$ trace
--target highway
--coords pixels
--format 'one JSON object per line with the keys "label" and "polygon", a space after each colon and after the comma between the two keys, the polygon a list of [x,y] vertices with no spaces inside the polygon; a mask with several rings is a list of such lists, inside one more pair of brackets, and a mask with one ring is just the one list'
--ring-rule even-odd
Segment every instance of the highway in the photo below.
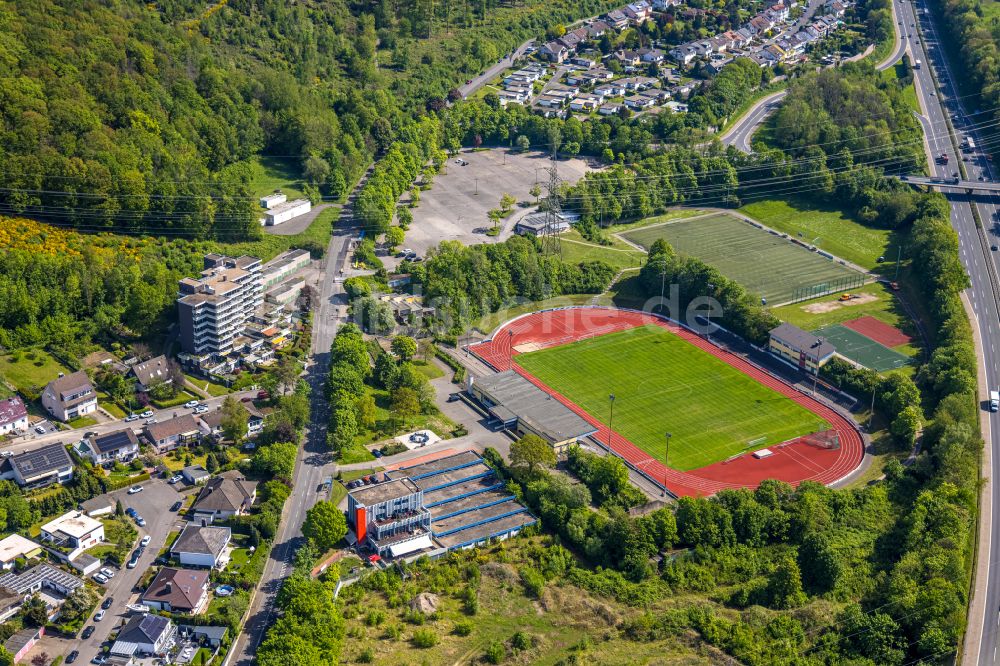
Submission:
{"label": "highway", "polygon": [[[721,142],[727,146],[733,146],[745,153],[752,152],[751,142],[753,135],[770,115],[780,106],[780,102],[786,96],[786,91],[782,90],[766,95],[750,107],[736,123],[719,137]],[[915,36],[915,29],[909,26],[910,21],[905,21],[903,26],[899,27],[901,0],[893,0],[893,14],[896,27],[895,47],[891,55],[875,66],[880,71],[887,69],[900,59],[909,46]]]}
{"label": "highway", "polygon": [[[930,16],[924,15],[925,3],[912,4],[902,3],[901,15],[905,25],[917,23],[925,38],[921,43],[911,42],[911,57],[924,61],[924,66],[914,72],[919,101],[924,113],[920,118],[925,131],[931,177],[949,178],[964,165],[964,180],[976,181],[981,177],[989,181],[995,180],[989,164],[981,155],[973,155],[964,162],[958,147],[961,137],[973,127],[956,94],[952,74],[941,50],[938,34]],[[993,231],[979,231],[972,211],[978,214],[986,230],[991,230],[997,221],[1000,197],[990,193],[971,199],[965,190],[944,188],[944,192],[951,205],[951,222],[959,237],[961,259],[972,281],[967,294],[975,314],[973,324],[978,330],[982,343],[981,370],[989,387],[1000,386],[1000,358],[997,354],[1000,337],[999,297],[996,276],[996,255],[988,248],[996,239]],[[962,664],[995,664],[997,659],[998,616],[997,610],[1000,605],[1000,572],[997,568],[993,545],[1000,542],[1000,522],[992,519],[1000,509],[1000,486],[991,483],[992,495],[982,499],[981,559],[974,590]],[[990,413],[984,435],[987,439],[989,468],[983,470],[983,476],[993,479],[1000,477],[1000,415]],[[949,165],[940,164],[932,158],[943,153],[950,156]],[[954,118],[954,133],[949,130],[949,118]],[[918,10],[922,13],[919,22],[914,12]],[[981,137],[973,133],[974,138],[982,145]]]}
{"label": "highway", "polygon": [[995,182],[972,180],[965,180],[955,176],[948,178],[909,176],[899,176],[899,179],[909,184],[925,186],[935,189],[952,191],[957,190],[994,193],[995,192],[1000,192],[1000,183]]}

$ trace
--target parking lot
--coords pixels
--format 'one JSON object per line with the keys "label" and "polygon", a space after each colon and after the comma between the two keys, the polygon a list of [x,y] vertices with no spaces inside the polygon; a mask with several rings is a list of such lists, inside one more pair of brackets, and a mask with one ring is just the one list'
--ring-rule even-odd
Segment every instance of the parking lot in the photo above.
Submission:
{"label": "parking lot", "polygon": [[[542,152],[521,153],[515,150],[495,149],[476,151],[465,151],[449,159],[443,173],[436,176],[430,189],[421,192],[419,205],[411,210],[414,220],[406,234],[405,247],[413,250],[422,257],[442,240],[456,240],[467,245],[505,240],[510,234],[515,222],[534,208],[535,199],[529,192],[537,181],[544,192],[549,178],[548,170],[551,164],[548,153]],[[493,226],[486,212],[499,207],[500,197],[507,192],[517,199],[513,214],[502,221],[502,232],[496,238],[485,234]],[[590,168],[583,159],[559,159],[557,168],[562,181],[573,183],[580,179]],[[399,260],[394,257],[383,260],[389,268],[395,267]],[[404,194],[401,203],[409,202],[409,194]],[[520,207],[521,202],[531,203],[529,207]],[[460,160],[468,164],[461,165],[455,161]]]}
{"label": "parking lot", "polygon": [[[127,488],[108,493],[115,500],[120,500],[124,506],[134,508],[146,521],[145,528],[136,527],[139,539],[148,534],[151,539],[136,568],[129,569],[123,566],[104,587],[105,598],[113,596],[114,602],[100,622],[94,622],[92,617],[84,626],[94,626],[95,630],[89,639],[68,640],[54,637],[45,637],[31,653],[46,651],[50,656],[65,655],[75,649],[80,651],[77,663],[87,663],[99,652],[101,645],[115,628],[127,621],[128,615],[126,605],[135,602],[140,592],[137,585],[164,546],[169,533],[180,528],[184,522],[176,513],[169,510],[170,506],[184,495],[160,478],[142,482],[143,491],[132,495],[127,494]],[[94,613],[101,608],[99,604]]]}

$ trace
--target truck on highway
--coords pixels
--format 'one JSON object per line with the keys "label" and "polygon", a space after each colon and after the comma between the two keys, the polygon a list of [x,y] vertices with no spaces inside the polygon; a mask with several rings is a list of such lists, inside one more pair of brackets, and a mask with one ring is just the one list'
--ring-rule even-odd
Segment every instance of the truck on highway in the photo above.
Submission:
{"label": "truck on highway", "polygon": [[921,62],[919,59],[915,59],[913,66],[913,69],[917,70],[921,69]]}
{"label": "truck on highway", "polygon": [[967,152],[973,152],[977,149],[973,137],[969,137],[965,137],[961,145],[962,149]]}
{"label": "truck on highway", "polygon": [[997,412],[1000,407],[1000,391],[992,390],[990,393],[990,412]]}

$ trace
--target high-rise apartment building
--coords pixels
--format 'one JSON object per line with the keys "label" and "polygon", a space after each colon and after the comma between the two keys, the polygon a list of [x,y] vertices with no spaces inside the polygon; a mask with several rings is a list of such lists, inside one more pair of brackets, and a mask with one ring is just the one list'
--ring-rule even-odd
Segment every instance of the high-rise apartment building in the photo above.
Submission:
{"label": "high-rise apartment building", "polygon": [[233,350],[233,342],[242,332],[247,321],[262,303],[261,260],[255,257],[243,256],[235,258],[213,253],[204,256],[204,268],[199,279],[185,278],[179,281],[178,307],[181,343],[184,351],[194,355],[202,355],[210,353],[225,354]]}

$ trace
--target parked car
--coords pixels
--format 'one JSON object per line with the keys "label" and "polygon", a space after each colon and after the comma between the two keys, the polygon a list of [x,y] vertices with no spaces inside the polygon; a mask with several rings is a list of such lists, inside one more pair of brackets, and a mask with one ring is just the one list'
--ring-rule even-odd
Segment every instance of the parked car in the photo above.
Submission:
{"label": "parked car", "polygon": [[73,663],[78,658],[79,654],[79,650],[73,650],[68,654],[64,663]]}
{"label": "parked car", "polygon": [[132,557],[126,565],[127,569],[135,569],[138,563],[138,557]]}
{"label": "parked car", "polygon": [[100,610],[95,614],[94,619],[95,622],[99,622],[104,618],[106,610]]}
{"label": "parked car", "polygon": [[140,544],[143,548],[149,544],[151,540],[151,536],[150,535],[146,535],[140,540]]}
{"label": "parked car", "polygon": [[33,431],[37,433],[38,434],[45,434],[45,432],[46,432],[44,428],[40,426],[36,426]]}
{"label": "parked car", "polygon": [[94,632],[95,628],[91,625],[86,627],[83,631],[81,635],[82,639],[88,639]]}
{"label": "parked car", "polygon": [[176,474],[169,479],[168,483],[173,484],[174,484],[182,480],[183,476],[180,474]]}
{"label": "parked car", "polygon": [[381,458],[383,455],[381,449],[376,449],[372,451],[372,455],[376,458]]}
{"label": "parked car", "polygon": [[151,425],[157,422],[156,418],[152,417],[145,420],[144,423],[146,425]]}
{"label": "parked car", "polygon": [[136,421],[140,419],[140,415],[132,413],[133,414],[128,415],[124,420],[127,422],[132,422]]}
{"label": "parked car", "polygon": [[94,580],[100,584],[105,584],[108,582],[108,578],[101,573],[97,573],[92,576],[93,580]]}
{"label": "parked car", "polygon": [[185,403],[185,407],[188,408],[193,409],[199,406],[199,402],[196,400],[192,400]]}
{"label": "parked car", "polygon": [[177,501],[170,507],[170,511],[175,512],[179,511],[183,505],[183,501]]}
{"label": "parked car", "polygon": [[154,414],[152,410],[146,410],[140,414],[141,418],[145,418],[147,419],[151,417],[153,417]]}
{"label": "parked car", "polygon": [[195,414],[203,414],[208,412],[209,410],[208,406],[204,405],[199,405],[193,410]]}
{"label": "parked car", "polygon": [[132,507],[128,507],[125,509],[125,513],[130,516],[134,518],[137,514],[136,510]]}
{"label": "parked car", "polygon": [[127,492],[129,494],[135,494],[143,491],[143,486],[139,485],[137,485],[129,488]]}
{"label": "parked car", "polygon": [[103,654],[99,654],[93,658],[90,663],[96,666],[102,666],[108,661],[107,657]]}
{"label": "parked car", "polygon": [[135,521],[138,526],[143,527],[146,525],[146,521],[140,516],[137,515],[135,518]]}
{"label": "parked car", "polygon": [[99,570],[102,575],[109,579],[113,578],[115,575],[115,571],[108,567],[104,567]]}
{"label": "parked car", "polygon": [[113,597],[109,597],[104,600],[104,601],[101,606],[102,609],[106,610],[110,608],[113,604]]}

